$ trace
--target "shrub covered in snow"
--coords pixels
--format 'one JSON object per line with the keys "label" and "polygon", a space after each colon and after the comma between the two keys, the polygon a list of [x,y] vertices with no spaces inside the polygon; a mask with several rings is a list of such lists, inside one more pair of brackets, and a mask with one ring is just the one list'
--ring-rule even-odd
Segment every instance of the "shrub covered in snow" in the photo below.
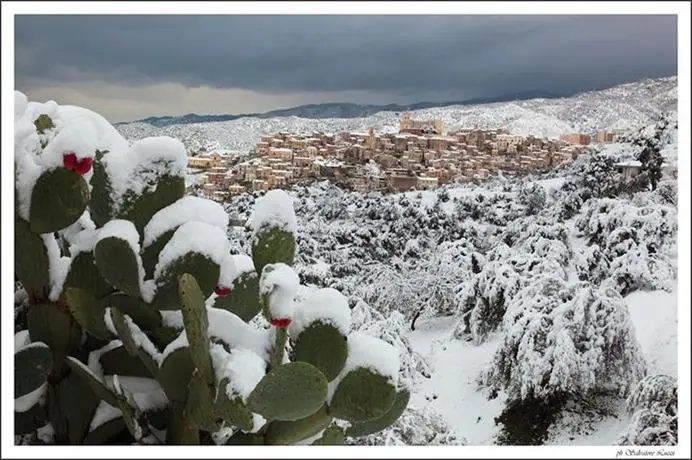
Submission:
{"label": "shrub covered in snow", "polygon": [[649,375],[638,382],[634,389],[627,399],[627,408],[632,417],[630,425],[626,431],[621,437],[619,444],[624,445],[678,445],[678,395],[676,378],[665,375]]}
{"label": "shrub covered in snow", "polygon": [[[197,444],[223,438],[226,444],[292,444],[315,436],[314,444],[343,444],[346,437],[365,436],[385,429],[405,411],[410,391],[399,383],[399,351],[387,341],[351,330],[351,312],[346,299],[335,289],[315,290],[298,303],[299,278],[293,269],[296,249],[296,219],[291,198],[283,191],[271,191],[253,203],[251,221],[251,257],[232,253],[227,236],[228,216],[221,205],[198,197],[184,197],[185,148],[171,138],[145,138],[130,145],[101,117],[84,109],[32,103],[17,92],[15,124],[16,205],[15,272],[26,295],[26,327],[15,335],[15,434],[49,433],[56,444],[104,444],[115,442]],[[220,430],[233,436],[218,437]]]}
{"label": "shrub covered in snow", "polygon": [[672,283],[677,277],[677,263],[673,254],[673,236],[677,231],[677,211],[669,206],[657,204],[650,200],[640,203],[632,200],[612,199],[590,200],[581,216],[576,220],[576,226],[590,245],[580,250],[575,259],[575,265],[580,279],[596,283],[607,282],[614,287],[623,295],[639,290],[672,289]]}
{"label": "shrub covered in snow", "polygon": [[586,394],[596,391],[623,394],[645,374],[646,366],[623,299],[614,290],[607,288],[595,288],[585,283],[568,284],[559,278],[544,275],[521,290],[509,303],[503,320],[504,342],[498,350],[492,364],[482,378],[483,383],[496,390],[505,390],[510,400],[547,399],[555,395]]}

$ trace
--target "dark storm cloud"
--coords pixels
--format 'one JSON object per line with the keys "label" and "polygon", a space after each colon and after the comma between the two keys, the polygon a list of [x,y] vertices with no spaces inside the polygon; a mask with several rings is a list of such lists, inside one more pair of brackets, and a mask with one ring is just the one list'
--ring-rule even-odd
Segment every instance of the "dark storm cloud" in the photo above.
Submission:
{"label": "dark storm cloud", "polygon": [[316,16],[111,16],[16,16],[16,83],[36,81],[50,82],[97,81],[125,84],[181,83],[185,85],[248,89],[260,92],[349,91],[369,91],[411,96],[441,94],[451,97],[456,93],[488,95],[533,89],[566,92],[606,86],[647,77],[677,74],[677,16]]}

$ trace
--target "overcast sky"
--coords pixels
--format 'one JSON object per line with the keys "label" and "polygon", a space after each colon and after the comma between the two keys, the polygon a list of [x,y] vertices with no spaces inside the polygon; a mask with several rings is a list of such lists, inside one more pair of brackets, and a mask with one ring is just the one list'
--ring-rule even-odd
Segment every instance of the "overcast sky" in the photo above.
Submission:
{"label": "overcast sky", "polygon": [[332,102],[377,103],[457,100],[535,90],[564,93],[605,87],[642,78],[677,75],[677,16],[481,16],[477,15],[401,16],[325,16],[311,15],[261,16],[219,15],[212,16],[24,15],[15,18],[15,60],[16,88],[34,100],[54,99],[60,103],[81,105],[97,111],[113,121],[125,121],[153,115],[163,115],[259,112],[309,103]]}

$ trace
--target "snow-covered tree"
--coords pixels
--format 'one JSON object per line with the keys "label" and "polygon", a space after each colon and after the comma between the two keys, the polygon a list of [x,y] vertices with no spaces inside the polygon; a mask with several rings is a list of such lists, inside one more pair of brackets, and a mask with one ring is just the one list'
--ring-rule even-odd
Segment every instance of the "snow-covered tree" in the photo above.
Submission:
{"label": "snow-covered tree", "polygon": [[625,303],[616,291],[606,288],[595,288],[587,283],[568,284],[561,279],[547,275],[537,279],[514,296],[508,306],[503,322],[505,337],[503,345],[498,349],[493,362],[481,379],[484,384],[495,390],[505,390],[510,400],[547,399],[553,396],[576,394],[585,395],[595,391],[623,394],[645,374],[646,367]]}
{"label": "snow-covered tree", "polygon": [[619,444],[624,445],[648,446],[657,445],[669,445],[673,446],[678,444],[678,395],[676,378],[665,375],[649,375],[639,381],[627,399],[627,409],[632,417],[631,423],[620,439]]}

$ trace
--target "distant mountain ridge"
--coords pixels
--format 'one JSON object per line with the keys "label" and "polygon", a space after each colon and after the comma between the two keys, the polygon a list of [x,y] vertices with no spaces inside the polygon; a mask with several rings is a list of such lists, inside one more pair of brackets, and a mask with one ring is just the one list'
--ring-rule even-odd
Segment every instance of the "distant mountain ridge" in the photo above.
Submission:
{"label": "distant mountain ridge", "polygon": [[183,124],[230,121],[246,117],[263,118],[288,117],[293,116],[311,119],[342,118],[357,118],[366,117],[382,111],[394,112],[411,111],[431,108],[461,105],[471,105],[534,99],[551,99],[569,96],[565,95],[535,90],[537,91],[527,91],[493,97],[474,98],[461,101],[433,102],[427,101],[408,104],[396,104],[378,105],[332,102],[317,104],[308,104],[285,109],[280,109],[262,113],[202,115],[192,113],[179,116],[154,116],[131,122],[114,123],[120,125],[130,123],[146,123],[158,127]]}

